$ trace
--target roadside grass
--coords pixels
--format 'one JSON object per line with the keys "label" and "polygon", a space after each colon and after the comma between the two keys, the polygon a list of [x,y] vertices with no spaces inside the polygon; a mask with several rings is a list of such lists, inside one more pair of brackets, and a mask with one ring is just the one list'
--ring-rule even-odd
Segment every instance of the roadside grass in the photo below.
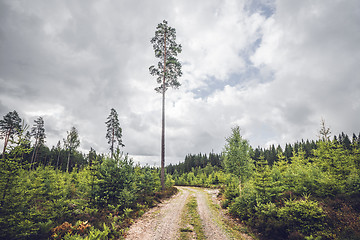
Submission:
{"label": "roadside grass", "polygon": [[180,238],[181,240],[196,239],[203,240],[201,239],[206,239],[201,219],[199,214],[197,210],[197,206],[198,208],[196,197],[192,195],[190,195],[187,200],[187,202],[184,209],[182,213],[180,227]]}
{"label": "roadside grass", "polygon": [[217,204],[211,199],[211,194],[210,194],[203,189],[201,190],[206,194],[207,198],[207,202],[213,214],[215,222],[229,234],[231,235],[231,239],[248,239],[248,237],[244,237],[244,235],[249,235],[252,239],[257,240],[258,238],[252,233],[248,230],[246,226],[243,226],[236,223],[230,219],[225,216],[222,215],[225,215],[219,211],[222,211],[221,207]]}

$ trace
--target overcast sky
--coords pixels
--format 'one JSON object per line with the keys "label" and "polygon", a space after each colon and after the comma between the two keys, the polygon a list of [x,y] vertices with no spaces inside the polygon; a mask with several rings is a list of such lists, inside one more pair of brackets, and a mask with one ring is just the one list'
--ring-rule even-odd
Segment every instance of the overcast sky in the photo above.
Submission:
{"label": "overcast sky", "polygon": [[321,118],[325,119],[333,134],[344,132],[350,135],[360,132],[360,0],[261,1],[185,0],[180,1],[160,0],[153,1],[143,0],[94,1],[72,0],[0,0],[0,117],[15,109],[30,126],[38,116],[43,116],[47,136],[46,143],[50,148],[64,138],[73,125],[78,129],[81,141],[81,150],[86,154],[91,147],[101,153],[108,153],[105,122],[112,107],[117,110],[123,132],[124,152],[129,153],[136,162],[156,164],[160,161],[161,109],[161,94],[155,93],[156,79],[149,74],[149,66],[157,63],[150,41],[154,34],[156,26],[165,19],[177,32],[177,42],[182,44],[183,51],[178,57],[182,65],[183,75],[179,80],[182,85],[179,90],[168,90],[166,94],[166,163],[176,163],[189,153],[221,152],[232,127],[239,125],[243,135],[253,147],[291,143],[303,139],[317,139]]}

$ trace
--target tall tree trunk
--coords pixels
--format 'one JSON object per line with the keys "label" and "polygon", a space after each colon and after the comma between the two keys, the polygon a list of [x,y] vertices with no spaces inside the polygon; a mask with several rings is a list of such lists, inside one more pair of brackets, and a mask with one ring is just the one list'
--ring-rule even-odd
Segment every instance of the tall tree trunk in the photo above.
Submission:
{"label": "tall tree trunk", "polygon": [[58,165],[60,156],[60,151],[59,149],[58,154],[57,160],[56,169],[58,169]]}
{"label": "tall tree trunk", "polygon": [[4,161],[5,159],[5,155],[6,149],[8,142],[8,141],[10,137],[10,135],[11,129],[6,133],[4,141],[3,155],[2,157]]}
{"label": "tall tree trunk", "polygon": [[162,128],[161,147],[161,180],[162,190],[165,190],[165,168],[164,170],[165,164],[165,94],[166,88],[165,84],[166,70],[166,32],[165,30],[164,39],[164,68],[162,96]]}
{"label": "tall tree trunk", "polygon": [[31,165],[33,163],[34,159],[37,146],[37,137],[35,141],[32,157],[31,160]]}
{"label": "tall tree trunk", "polygon": [[162,127],[161,146],[161,180],[162,190],[165,190],[165,172],[164,168],[165,164],[165,90],[164,90],[162,95]]}
{"label": "tall tree trunk", "polygon": [[114,139],[115,129],[113,125],[112,128],[113,126],[112,132],[112,136],[111,145],[112,143],[111,148],[111,160],[113,157],[113,153],[114,149],[113,145],[114,147]]}
{"label": "tall tree trunk", "polygon": [[70,161],[71,149],[69,149],[68,157],[67,166],[67,170],[65,171],[69,172],[69,165]]}
{"label": "tall tree trunk", "polygon": [[33,165],[34,161],[35,163],[36,157],[36,153],[38,145],[38,140],[37,137],[35,143],[32,156],[30,164],[30,170],[32,169]]}

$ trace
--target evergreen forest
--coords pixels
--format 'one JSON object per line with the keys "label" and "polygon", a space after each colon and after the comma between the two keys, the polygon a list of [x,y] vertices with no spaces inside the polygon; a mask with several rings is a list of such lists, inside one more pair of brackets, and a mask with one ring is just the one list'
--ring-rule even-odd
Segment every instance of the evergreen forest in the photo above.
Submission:
{"label": "evergreen forest", "polygon": [[[161,192],[160,173],[159,169],[153,167],[136,165],[128,156],[122,153],[121,129],[118,123],[116,110],[112,109],[107,122],[108,131],[106,137],[110,146],[110,154],[99,154],[92,148],[87,155],[76,150],[80,144],[79,134],[74,126],[67,133],[67,137],[50,149],[45,145],[46,135],[43,118],[39,117],[31,127],[23,122],[15,110],[6,114],[0,122],[1,135],[4,140],[4,148],[1,155],[0,168],[0,239],[119,239],[123,237],[126,229],[135,217],[141,216],[147,209],[158,203],[163,199],[175,193],[176,189],[172,187],[174,183],[170,178],[166,179],[166,189]],[[117,133],[114,137],[110,133]]]}
{"label": "evergreen forest", "polygon": [[167,170],[177,185],[209,187],[220,187],[220,195],[222,207],[227,209],[234,218],[248,227],[261,239],[360,239],[360,135],[353,134],[352,139],[345,133],[330,138],[330,129],[325,127],[324,122],[322,122],[318,140],[304,140],[291,144],[286,144],[284,150],[279,146],[271,146],[267,148],[252,148],[247,140],[241,136],[239,127],[233,127],[232,134],[226,140],[223,152],[219,154],[212,153],[208,154],[187,155],[184,162],[174,165],[168,165]]}
{"label": "evergreen forest", "polygon": [[165,171],[165,189],[162,189],[160,168],[139,165],[122,152],[121,128],[118,123],[116,110],[112,109],[105,126],[109,129],[105,134],[109,144],[109,153],[97,153],[93,148],[86,155],[77,150],[80,144],[78,131],[73,126],[67,133],[67,137],[51,148],[46,147],[46,133],[42,117],[37,118],[31,126],[25,123],[15,111],[7,113],[0,122],[0,128],[4,147],[1,155],[0,170],[0,239],[122,239],[126,234],[126,230],[136,217],[141,217],[146,211],[177,191],[174,185],[203,187],[220,189],[219,197],[222,208],[227,209],[234,219],[245,226],[258,239],[360,239],[360,135],[353,134],[350,138],[345,132],[337,136],[330,136],[330,131],[323,122],[317,140],[302,140],[295,143],[288,143],[284,147],[271,145],[267,148],[253,148],[241,134],[240,127],[236,126],[225,140],[222,153],[203,153],[186,155],[183,162],[167,165]]}

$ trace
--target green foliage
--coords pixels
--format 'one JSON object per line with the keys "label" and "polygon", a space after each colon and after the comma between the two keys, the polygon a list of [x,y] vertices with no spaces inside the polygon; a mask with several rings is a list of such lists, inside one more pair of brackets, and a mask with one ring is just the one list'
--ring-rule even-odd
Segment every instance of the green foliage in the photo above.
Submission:
{"label": "green foliage", "polygon": [[0,120],[0,138],[4,140],[2,156],[2,158],[5,158],[6,150],[8,142],[11,138],[12,140],[14,136],[18,134],[20,129],[21,129],[21,119],[16,111],[15,110],[12,112],[10,112],[4,116],[2,120]]}
{"label": "green foliage", "polygon": [[235,199],[234,199],[233,203],[229,206],[229,210],[232,215],[238,217],[242,220],[247,220],[251,218],[255,212],[255,207],[257,203],[257,193],[255,189],[252,181],[247,181],[244,185],[241,192],[241,195]]}
{"label": "green foliage", "polygon": [[142,215],[148,206],[152,206],[163,197],[168,197],[176,193],[176,188],[172,187],[175,181],[171,175],[167,175],[166,184],[169,188],[159,193],[161,187],[158,169],[146,167],[134,166],[132,161],[127,156],[123,157],[119,150],[115,152],[113,158],[109,159],[97,154],[92,148],[87,156],[75,150],[80,144],[76,128],[72,128],[64,142],[64,149],[62,149],[59,141],[57,147],[50,149],[43,145],[45,137],[42,118],[36,119],[33,134],[36,138],[36,148],[31,148],[30,133],[25,133],[27,125],[20,126],[20,119],[15,111],[6,116],[0,121],[1,129],[1,137],[5,139],[3,153],[0,160],[0,239],[46,239],[50,237],[54,239],[118,239],[124,234],[124,230],[132,222],[131,218]]}
{"label": "green foliage", "polygon": [[253,173],[254,165],[249,153],[250,149],[250,146],[247,140],[243,139],[241,135],[239,126],[235,126],[237,127],[232,128],[232,135],[226,139],[226,143],[224,151],[224,164],[226,172],[231,173],[239,177],[242,183],[246,181]]}
{"label": "green foliage", "polygon": [[[151,206],[153,205],[155,196],[155,193],[160,191],[161,189],[160,178],[158,173],[156,169],[152,169],[148,167],[145,167],[141,168],[140,166],[136,166],[135,168],[136,182],[138,198],[138,201],[146,205]],[[168,179],[171,176],[167,176]]]}
{"label": "green foliage", "polygon": [[201,219],[197,209],[198,207],[196,197],[192,196],[189,196],[185,207],[185,211],[183,211],[182,216],[181,224],[182,228],[180,228],[180,239],[193,239],[193,232],[195,233],[196,239],[206,239]]}
{"label": "green foliage", "polygon": [[192,186],[213,187],[219,186],[223,184],[227,181],[228,177],[229,178],[235,177],[233,175],[224,173],[223,171],[207,171],[210,169],[206,167],[206,168],[202,169],[196,168],[198,169],[193,169],[193,172],[186,173],[180,174],[182,175],[176,174],[172,175],[173,180],[175,181],[175,185]]}
{"label": "green foliage", "polygon": [[168,174],[166,175],[165,184],[166,188],[170,188],[174,186],[175,182],[175,181],[170,174]]}
{"label": "green foliage", "polygon": [[[225,186],[223,206],[229,208],[230,213],[259,231],[265,239],[340,239],[355,239],[359,234],[357,230],[360,226],[358,221],[360,214],[358,210],[360,205],[354,201],[348,202],[352,198],[357,199],[360,193],[359,164],[359,151],[357,143],[351,144],[344,134],[338,140],[330,141],[326,135],[326,141],[320,141],[314,146],[311,155],[307,150],[302,148],[307,145],[296,145],[290,157],[286,157],[279,148],[276,158],[271,167],[260,151],[250,153],[256,160],[256,172],[244,182],[238,196],[234,199],[233,191],[236,182],[227,182]],[[347,199],[343,204],[331,204],[331,202],[343,197]],[[357,141],[356,135],[353,139]]]}
{"label": "green foliage", "polygon": [[162,126],[161,149],[161,180],[162,190],[165,190],[166,186],[165,185],[165,93],[169,87],[177,89],[182,85],[178,82],[178,78],[182,76],[182,66],[177,57],[178,54],[181,53],[182,49],[181,45],[176,43],[176,30],[168,25],[167,21],[163,19],[163,22],[158,24],[155,32],[155,36],[150,41],[153,47],[155,53],[155,57],[160,59],[157,66],[153,65],[149,67],[150,74],[156,77],[157,83],[161,85],[157,87],[156,86],[155,91],[162,94]]}
{"label": "green foliage", "polygon": [[208,154],[209,155],[200,153],[195,155],[193,154],[189,154],[185,156],[184,162],[179,162],[179,163],[175,165],[169,164],[166,168],[168,174],[174,175],[186,173],[191,172],[193,168],[196,169],[201,169],[205,168],[207,170],[205,170],[207,175],[214,171],[217,171],[223,169],[222,162],[222,155],[220,154],[212,153],[212,152]]}
{"label": "green foliage", "polygon": [[[155,195],[160,188],[159,175],[157,169],[134,167],[132,161],[125,157],[114,159],[106,159],[101,164],[96,161],[93,166],[80,170],[74,169],[71,173],[56,170],[51,167],[39,167],[31,171],[19,167],[12,179],[12,186],[8,189],[4,203],[1,207],[0,224],[0,239],[30,238],[47,238],[51,229],[64,229],[62,235],[57,233],[58,237],[63,238],[76,239],[80,233],[73,230],[79,225],[74,223],[81,219],[92,225],[88,233],[88,239],[93,239],[110,237],[102,223],[106,222],[106,226],[110,226],[112,236],[120,236],[123,232],[122,228],[126,227],[129,222],[127,218],[134,216],[153,204],[161,194]],[[66,226],[73,226],[71,231],[77,235],[69,235]],[[107,220],[103,215],[111,212],[115,214]],[[171,178],[168,184],[172,184]],[[145,204],[139,204],[137,200]]]}
{"label": "green foliage", "polygon": [[76,150],[80,145],[79,135],[77,129],[74,127],[72,127],[70,131],[67,132],[67,138],[62,141],[64,141],[64,145],[68,152],[68,157],[66,170],[67,172],[71,169],[69,169],[70,165],[70,160],[72,152]]}
{"label": "green foliage", "polygon": [[161,59],[155,68],[155,64],[149,67],[150,74],[157,77],[157,83],[161,85],[155,89],[158,92],[162,93],[166,91],[169,87],[177,88],[181,85],[176,79],[182,75],[181,64],[176,57],[182,50],[182,46],[176,43],[176,29],[169,26],[168,27],[168,23],[165,19],[163,22],[158,24],[155,32],[155,36],[150,41],[153,47],[155,53],[155,57]]}
{"label": "green foliage", "polygon": [[298,231],[306,235],[310,235],[315,233],[321,231],[325,230],[326,226],[326,216],[324,211],[319,205],[316,201],[309,200],[306,196],[304,199],[298,200],[291,200],[285,201],[285,205],[278,210],[278,216],[288,229],[292,231]]}
{"label": "green foliage", "polygon": [[31,134],[29,134],[35,138],[35,143],[31,161],[31,163],[36,162],[36,159],[38,154],[38,150],[45,142],[46,135],[45,134],[44,121],[42,117],[38,117],[38,119],[34,120],[34,124],[35,123],[31,129]]}
{"label": "green foliage", "polygon": [[[117,148],[125,146],[122,142],[122,129],[120,126],[119,120],[118,119],[118,115],[115,109],[113,108],[112,107],[110,115],[108,117],[106,122],[105,123],[107,127],[106,139],[108,139],[108,144],[110,144],[111,159],[112,158],[113,158],[114,153]],[[113,144],[117,144],[116,148]]]}
{"label": "green foliage", "polygon": [[240,195],[240,183],[237,177],[232,175],[230,175],[230,177],[226,179],[226,188],[224,192],[225,199],[226,200],[222,203],[223,207],[227,207],[232,201]]}
{"label": "green foliage", "polygon": [[257,162],[256,172],[253,179],[254,183],[254,187],[257,193],[257,195],[258,201],[265,202],[267,202],[272,200],[278,195],[282,188],[276,187],[277,183],[277,182],[273,180],[271,172],[269,167],[266,161],[261,156],[260,161]]}
{"label": "green foliage", "polygon": [[99,206],[103,207],[116,206],[117,209],[121,211],[132,206],[136,200],[135,168],[132,161],[126,155],[123,159],[120,155],[120,157],[110,158],[105,159],[99,168],[97,176],[98,181],[95,187],[94,193],[95,197],[95,201]]}
{"label": "green foliage", "polygon": [[[241,175],[240,172],[246,172],[238,160],[238,156],[245,156],[238,152],[242,147],[236,148],[242,140],[239,129],[233,129],[233,135],[226,140],[223,163],[227,173],[222,172],[217,166],[209,164],[202,165],[203,158],[206,162],[207,157],[202,155],[186,155],[185,162],[171,167],[176,185],[208,186],[221,186],[222,200],[222,206],[229,209],[230,213],[258,231],[266,239],[358,239],[360,226],[359,222],[360,216],[358,200],[360,195],[360,149],[359,138],[354,134],[352,143],[345,134],[341,134],[337,140],[330,141],[328,136],[325,137],[326,141],[303,141],[292,144],[287,144],[284,151],[279,147],[270,146],[270,150],[250,149],[249,154],[255,162],[249,175]],[[339,198],[344,200],[339,203]]]}

